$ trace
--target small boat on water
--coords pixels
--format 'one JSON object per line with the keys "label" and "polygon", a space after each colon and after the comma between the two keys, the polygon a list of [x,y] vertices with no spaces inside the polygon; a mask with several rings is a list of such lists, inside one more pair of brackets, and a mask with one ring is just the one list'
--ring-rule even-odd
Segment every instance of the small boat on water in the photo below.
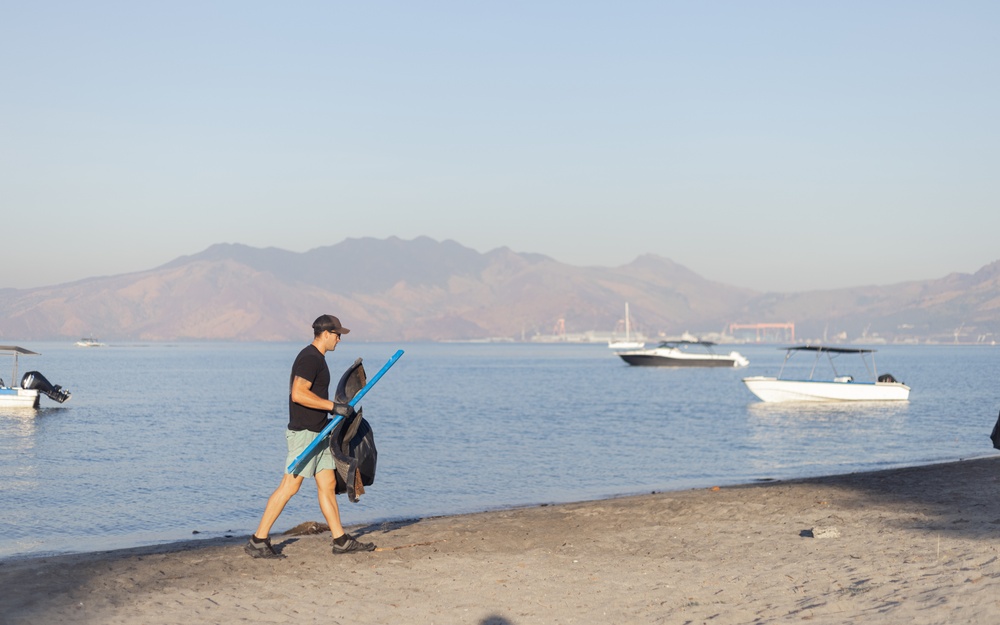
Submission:
{"label": "small boat on water", "polygon": [[632,338],[631,333],[631,329],[629,309],[629,305],[626,301],[625,308],[625,316],[624,320],[625,330],[625,339],[616,339],[612,338],[608,343],[608,347],[612,349],[640,349],[645,346],[645,342]]}
{"label": "small boat on water", "polygon": [[87,338],[82,338],[75,343],[76,346],[83,347],[101,347],[105,346],[105,343],[99,341],[99,340],[92,337]]}
{"label": "small boat on water", "polygon": [[738,352],[732,351],[728,354],[717,354],[711,348],[717,344],[709,341],[693,340],[681,340],[677,341],[663,341],[656,348],[625,351],[618,352],[617,355],[630,365],[639,366],[698,367],[743,367],[749,365],[749,360]]}
{"label": "small boat on water", "polygon": [[[744,378],[743,382],[752,393],[764,402],[821,401],[903,401],[908,400],[910,388],[887,373],[879,375],[875,367],[874,350],[868,349],[831,347],[814,345],[786,347],[786,355],[777,377],[756,376]],[[816,357],[807,379],[784,379],[782,375],[786,364],[793,354],[812,351]],[[853,375],[844,375],[837,371],[834,360],[838,356],[846,354],[859,355],[866,369],[868,381],[856,381]],[[816,368],[824,354],[834,372],[831,380],[814,380]]]}
{"label": "small boat on water", "polygon": [[[0,378],[0,407],[13,407],[38,408],[40,401],[40,396],[42,393],[60,404],[66,401],[72,396],[70,392],[57,385],[53,385],[40,373],[36,371],[29,371],[22,376],[19,387],[14,385],[8,386]],[[0,346],[0,354],[13,355],[13,367],[12,384],[18,379],[18,356],[23,355],[39,355],[38,353],[18,346]]]}

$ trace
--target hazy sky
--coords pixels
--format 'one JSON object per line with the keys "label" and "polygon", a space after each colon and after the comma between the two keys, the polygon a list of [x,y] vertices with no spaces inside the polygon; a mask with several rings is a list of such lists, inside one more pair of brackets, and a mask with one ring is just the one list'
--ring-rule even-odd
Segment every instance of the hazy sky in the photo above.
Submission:
{"label": "hazy sky", "polygon": [[143,270],[223,242],[304,251],[358,236],[451,239],[482,252],[503,246],[577,265],[622,266],[645,252],[667,257],[712,280],[767,291],[796,291],[939,278],[953,271],[972,272],[1000,257],[1000,2],[839,1],[625,2],[550,1],[455,2],[40,1],[0,3],[0,208],[3,218],[0,287],[30,287]]}

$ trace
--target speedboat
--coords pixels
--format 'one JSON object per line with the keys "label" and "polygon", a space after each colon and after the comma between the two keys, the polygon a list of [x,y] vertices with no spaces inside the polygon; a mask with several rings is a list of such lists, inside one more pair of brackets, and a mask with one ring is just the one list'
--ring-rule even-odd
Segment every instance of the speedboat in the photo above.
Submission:
{"label": "speedboat", "polygon": [[[903,401],[908,400],[910,388],[887,373],[878,376],[875,366],[874,355],[875,350],[867,349],[828,347],[816,345],[807,345],[786,348],[786,355],[777,377],[756,376],[743,378],[743,382],[752,393],[764,402],[821,401]],[[802,352],[811,352],[816,354],[808,379],[784,379],[782,374],[786,364],[793,355]],[[844,354],[859,355],[867,373],[868,381],[856,381],[853,375],[842,375],[837,370],[833,359]],[[814,376],[820,359],[825,355],[833,371],[833,378],[829,380],[815,380]]]}
{"label": "speedboat", "polygon": [[83,347],[101,347],[105,346],[105,343],[99,341],[99,340],[92,337],[85,337],[87,338],[82,338],[75,343],[76,346]]}
{"label": "speedboat", "polygon": [[[38,408],[40,403],[40,395],[44,394],[58,403],[62,403],[68,400],[71,396],[70,392],[57,385],[53,385],[40,373],[36,371],[29,371],[22,376],[19,386],[7,386],[0,378],[0,407],[13,407]],[[0,346],[0,353],[13,356],[13,370],[12,381],[17,380],[18,360],[18,355],[39,355],[38,353],[18,346]]]}
{"label": "speedboat", "polygon": [[641,366],[696,367],[743,367],[749,365],[749,360],[738,352],[733,351],[725,355],[716,353],[711,349],[716,343],[708,341],[694,340],[682,340],[678,341],[662,341],[656,348],[625,351],[617,352],[617,355],[630,365]]}

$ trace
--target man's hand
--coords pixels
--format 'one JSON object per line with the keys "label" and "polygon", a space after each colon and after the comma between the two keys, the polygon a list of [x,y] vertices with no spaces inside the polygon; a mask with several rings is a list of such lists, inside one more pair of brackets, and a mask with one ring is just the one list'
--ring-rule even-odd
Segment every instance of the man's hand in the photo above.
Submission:
{"label": "man's hand", "polygon": [[356,413],[355,409],[349,404],[333,402],[334,405],[331,414],[338,415],[347,419],[353,417]]}

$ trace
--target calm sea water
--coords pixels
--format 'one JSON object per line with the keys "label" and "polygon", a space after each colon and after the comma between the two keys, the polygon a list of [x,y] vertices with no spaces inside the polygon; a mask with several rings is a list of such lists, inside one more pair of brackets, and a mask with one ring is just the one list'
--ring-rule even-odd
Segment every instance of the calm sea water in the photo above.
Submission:
{"label": "calm sea water", "polygon": [[[628,367],[603,345],[461,344],[385,344],[344,342],[328,359],[335,379],[356,357],[363,357],[370,377],[400,348],[407,352],[362,402],[379,450],[378,478],[358,504],[341,500],[342,518],[349,525],[533,504],[575,501],[627,494],[849,472],[994,454],[988,437],[999,407],[1000,348],[961,346],[880,346],[877,367],[914,387],[909,402],[892,404],[788,406],[761,403],[740,384],[741,376],[776,374],[785,353],[773,346],[737,346],[752,362],[741,371]],[[23,345],[43,355],[20,360],[20,371],[35,369],[73,392],[72,400],[60,406],[43,397],[39,411],[0,410],[0,557],[90,551],[251,532],[283,471],[288,371],[301,344],[112,344],[102,349],[35,343]],[[274,527],[277,533],[306,520],[322,520],[309,479]],[[864,373],[841,358],[842,373]],[[0,377],[10,378],[9,364],[3,362]]]}

